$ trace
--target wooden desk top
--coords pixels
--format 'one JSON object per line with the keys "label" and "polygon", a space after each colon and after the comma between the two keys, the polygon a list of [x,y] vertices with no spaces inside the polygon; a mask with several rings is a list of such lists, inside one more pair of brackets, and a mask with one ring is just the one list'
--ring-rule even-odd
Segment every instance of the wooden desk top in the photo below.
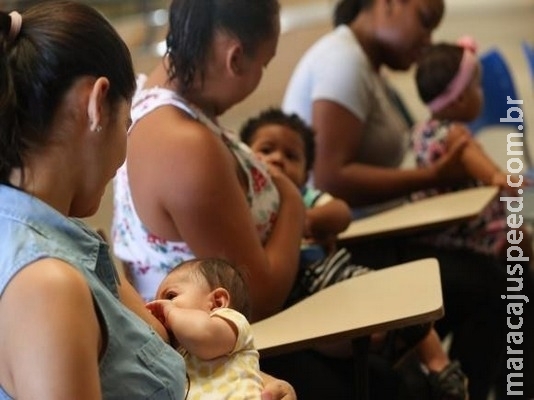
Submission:
{"label": "wooden desk top", "polygon": [[467,220],[479,214],[498,193],[498,188],[490,186],[466,189],[461,191],[444,194],[401,205],[397,207],[374,215],[353,221],[346,230],[338,235],[339,242],[350,242],[394,235],[402,235],[419,231],[439,228]]}
{"label": "wooden desk top", "polygon": [[256,347],[263,356],[275,355],[311,347],[316,344],[340,340],[348,340],[378,332],[436,320],[444,315],[439,268],[437,260],[430,258],[407,263],[359,276],[331,286],[271,317],[253,324],[252,328]]}

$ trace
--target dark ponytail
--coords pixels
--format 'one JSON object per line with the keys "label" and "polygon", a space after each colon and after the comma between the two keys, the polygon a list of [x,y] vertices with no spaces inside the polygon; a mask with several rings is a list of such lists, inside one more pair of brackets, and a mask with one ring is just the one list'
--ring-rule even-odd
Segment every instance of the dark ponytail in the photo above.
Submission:
{"label": "dark ponytail", "polygon": [[22,25],[17,37],[8,38],[11,25],[10,15],[0,11],[0,183],[8,184],[11,171],[15,168],[22,168],[25,156],[36,148],[46,145],[50,139],[50,125],[65,93],[77,79],[84,76],[107,77],[111,83],[107,97],[111,106],[116,105],[121,98],[130,100],[135,87],[135,78],[130,54],[125,44],[111,25],[103,16],[91,7],[71,1],[47,1],[28,8],[22,15]]}
{"label": "dark ponytail", "polygon": [[[167,53],[171,56],[171,61],[169,73],[169,79],[179,78],[183,88],[186,89],[191,86],[198,68],[204,65],[207,55],[207,51],[212,40],[214,31],[212,0],[194,0],[190,1],[173,1],[169,18],[169,30],[166,41],[167,45]],[[181,29],[176,29],[176,27],[181,27]]]}
{"label": "dark ponytail", "polygon": [[240,41],[247,55],[253,55],[260,43],[268,39],[274,35],[278,22],[274,19],[279,17],[279,4],[277,0],[174,0],[170,6],[169,21],[169,30],[167,36],[167,55],[169,59],[169,80],[177,80],[182,91],[189,89],[197,75],[203,80],[208,55],[217,31],[222,31],[234,36]]}

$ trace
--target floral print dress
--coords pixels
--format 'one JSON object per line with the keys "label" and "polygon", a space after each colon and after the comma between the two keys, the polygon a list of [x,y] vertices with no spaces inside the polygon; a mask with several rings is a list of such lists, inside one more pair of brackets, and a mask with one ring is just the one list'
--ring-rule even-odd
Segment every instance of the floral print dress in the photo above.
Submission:
{"label": "floral print dress", "polygon": [[[467,222],[449,227],[435,234],[425,236],[422,240],[440,247],[461,249],[468,248],[476,252],[488,255],[499,256],[506,244],[506,234],[507,230],[506,213],[503,203],[496,197],[483,211],[479,216]],[[446,139],[451,125],[449,121],[440,121],[431,119],[415,128],[413,135],[413,147],[416,158],[416,162],[419,167],[425,167],[433,164],[446,153]],[[451,192],[482,185],[481,182],[474,180],[461,186],[420,191],[412,194],[412,200],[417,200],[443,193]]]}
{"label": "floral print dress", "polygon": [[[146,302],[152,300],[163,277],[175,266],[184,261],[195,257],[185,242],[168,241],[151,233],[141,221],[134,208],[127,175],[127,162],[118,171],[114,181],[114,213],[112,227],[113,248],[116,256],[130,266],[134,285]],[[247,179],[248,185],[247,199],[261,242],[265,243],[269,236],[276,218],[280,203],[279,194],[263,164],[255,157],[251,150],[231,133],[225,131],[208,118],[204,113],[172,91],[162,88],[142,89],[147,76],[140,75],[137,82],[138,88],[133,99],[131,115],[133,125],[158,107],[171,105],[180,109],[207,126],[215,135],[219,136],[236,158]],[[172,177],[168,181],[172,185]]]}

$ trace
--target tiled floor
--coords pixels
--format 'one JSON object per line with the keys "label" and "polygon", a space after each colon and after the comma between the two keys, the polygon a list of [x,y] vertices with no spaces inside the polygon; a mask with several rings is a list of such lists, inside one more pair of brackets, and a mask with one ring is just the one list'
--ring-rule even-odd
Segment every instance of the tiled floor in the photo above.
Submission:
{"label": "tiled floor", "polygon": [[[529,136],[534,135],[534,103],[533,82],[520,46],[522,40],[526,39],[534,43],[534,0],[446,0],[446,16],[435,34],[435,39],[453,41],[463,34],[473,35],[477,40],[482,52],[494,45],[502,50],[510,64],[520,95],[523,100],[527,127],[531,127]],[[319,36],[330,29],[330,15],[334,0],[281,0],[283,16],[282,21],[284,32],[281,37],[277,54],[266,71],[260,87],[245,101],[227,112],[222,118],[222,122],[230,128],[237,128],[245,118],[270,105],[279,105],[292,69],[305,49]],[[157,60],[150,52],[144,51],[135,45],[142,41],[145,30],[138,19],[130,19],[126,21],[117,21],[118,28],[132,48],[137,72],[148,71]],[[425,118],[425,111],[417,97],[413,83],[413,75],[412,71],[402,74],[394,73],[390,74],[393,82],[404,96],[408,105],[417,118]],[[506,166],[506,140],[502,129],[493,129],[480,135],[480,139],[487,150],[501,165]],[[89,220],[90,224],[108,229],[111,215],[111,190],[107,190],[99,213]],[[158,30],[155,37],[162,38],[163,30]]]}

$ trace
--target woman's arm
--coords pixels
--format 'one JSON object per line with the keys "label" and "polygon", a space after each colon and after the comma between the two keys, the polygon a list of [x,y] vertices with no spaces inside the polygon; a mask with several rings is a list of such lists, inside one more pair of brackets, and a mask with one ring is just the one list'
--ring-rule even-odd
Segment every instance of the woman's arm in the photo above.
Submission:
{"label": "woman's arm", "polygon": [[361,206],[388,200],[405,195],[420,189],[439,186],[464,179],[467,177],[458,159],[461,155],[465,139],[460,140],[448,149],[447,154],[433,167],[412,169],[384,168],[354,162],[354,155],[358,153],[362,138],[363,122],[341,105],[327,100],[318,100],[313,103],[313,127],[316,132],[316,157],[314,169],[314,182],[319,188],[347,201],[352,206]]}
{"label": "woman's arm", "polygon": [[102,334],[89,288],[83,276],[71,266],[56,259],[43,259],[26,267],[12,279],[2,296],[0,303],[0,326],[10,328],[0,330],[0,385],[16,399],[68,400],[72,399],[93,400],[101,398],[98,364],[98,358],[102,342]]}
{"label": "woman's arm", "polygon": [[[150,312],[148,312],[140,295],[131,284],[132,281],[128,267],[124,265],[118,266],[114,266],[119,277],[118,288],[119,297],[122,303],[146,322],[161,336],[164,341],[169,342],[168,334],[165,328],[159,320],[155,318]],[[97,232],[105,242],[109,243],[106,233],[100,228]]]}
{"label": "woman's arm", "polygon": [[474,140],[469,133],[468,129],[465,125],[457,124],[452,124],[449,129],[447,134],[446,143],[448,145],[458,140],[458,138],[467,136],[469,139],[465,147],[460,159],[469,175],[473,178],[477,179],[487,185],[493,185],[497,174],[502,174],[502,172],[498,166],[492,161],[484,151],[481,145]]}
{"label": "woman's arm", "polygon": [[514,196],[518,196],[518,189],[522,188],[528,185],[527,180],[521,175],[510,176],[499,167],[484,151],[482,147],[472,136],[465,125],[459,124],[452,124],[447,134],[446,142],[449,146],[460,138],[468,135],[469,139],[463,151],[460,160],[471,177],[480,181],[484,184],[497,186]]}
{"label": "woman's arm", "polygon": [[280,310],[292,286],[297,272],[300,243],[303,229],[304,211],[300,194],[287,178],[281,176],[274,178],[281,194],[281,206],[268,242],[263,247],[258,236],[244,192],[239,180],[235,158],[221,140],[204,126],[187,118],[169,107],[162,107],[140,121],[130,136],[128,148],[128,171],[135,205],[140,217],[154,234],[172,240],[184,240],[197,257],[221,257],[227,259],[243,269],[250,291],[253,310],[252,320],[257,320],[271,315]]}
{"label": "woman's arm", "polygon": [[152,327],[162,338],[165,342],[169,343],[169,336],[167,330],[163,325],[146,307],[140,295],[126,278],[124,273],[119,272],[120,278],[120,283],[118,287],[119,296],[122,303]]}

